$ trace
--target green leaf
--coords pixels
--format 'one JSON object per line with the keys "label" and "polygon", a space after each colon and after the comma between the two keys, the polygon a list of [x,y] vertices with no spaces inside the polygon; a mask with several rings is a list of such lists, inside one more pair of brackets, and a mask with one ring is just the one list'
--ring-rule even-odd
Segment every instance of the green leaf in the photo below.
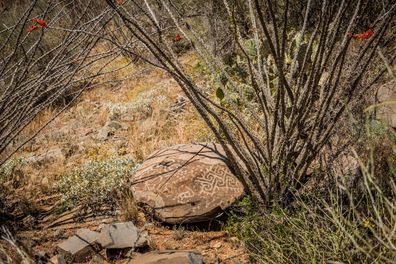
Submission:
{"label": "green leaf", "polygon": [[249,39],[247,40],[246,40],[244,44],[246,51],[249,54],[247,55],[253,56],[257,56],[257,51],[256,44],[254,39]]}
{"label": "green leaf", "polygon": [[216,92],[216,96],[219,100],[223,100],[225,95],[224,94],[223,90],[221,88],[217,88]]}

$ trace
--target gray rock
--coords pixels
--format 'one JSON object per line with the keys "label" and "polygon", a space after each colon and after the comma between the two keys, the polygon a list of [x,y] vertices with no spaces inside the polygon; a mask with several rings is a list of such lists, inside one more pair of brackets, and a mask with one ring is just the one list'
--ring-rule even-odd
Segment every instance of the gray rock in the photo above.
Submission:
{"label": "gray rock", "polygon": [[73,262],[83,262],[90,258],[93,252],[98,249],[97,242],[99,236],[99,232],[95,232],[85,228],[83,229],[79,229],[76,234],[65,241],[57,245],[57,249],[60,254],[66,259]]}
{"label": "gray rock", "polygon": [[102,128],[98,131],[97,139],[100,140],[106,140],[110,138],[110,137],[114,135],[114,129],[106,126]]}
{"label": "gray rock", "polygon": [[133,176],[132,181],[132,190],[136,202],[146,204],[153,208],[156,217],[162,221],[173,224],[180,223],[188,223],[205,221],[210,219],[229,206],[237,199],[243,195],[243,186],[237,178],[232,173],[226,164],[226,159],[224,151],[220,145],[209,143],[203,144],[194,144],[178,145],[157,151],[148,157]]}
{"label": "gray rock", "polygon": [[195,251],[171,250],[166,250],[162,251],[156,251],[140,255],[132,259],[131,264],[203,264],[203,257],[199,252]]}
{"label": "gray rock", "polygon": [[115,121],[108,121],[105,125],[105,127],[107,127],[117,130],[122,128],[122,126],[119,122]]}
{"label": "gray rock", "polygon": [[147,245],[147,232],[139,230],[132,222],[123,222],[125,223],[108,224],[103,226],[99,237],[98,242],[103,247],[107,249],[114,249],[133,248],[142,247]]}

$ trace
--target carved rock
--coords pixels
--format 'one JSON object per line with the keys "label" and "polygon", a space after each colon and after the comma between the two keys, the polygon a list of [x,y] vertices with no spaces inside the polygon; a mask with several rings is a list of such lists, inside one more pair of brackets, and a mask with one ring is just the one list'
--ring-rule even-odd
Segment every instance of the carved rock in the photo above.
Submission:
{"label": "carved rock", "polygon": [[243,186],[226,164],[227,160],[224,151],[219,144],[205,143],[203,144],[195,144],[177,145],[154,152],[147,158],[133,176],[132,181],[132,191],[137,202],[146,204],[152,208],[155,216],[161,221],[173,224],[178,223],[188,223],[205,221],[211,219],[218,213],[230,206],[234,201],[243,195]]}

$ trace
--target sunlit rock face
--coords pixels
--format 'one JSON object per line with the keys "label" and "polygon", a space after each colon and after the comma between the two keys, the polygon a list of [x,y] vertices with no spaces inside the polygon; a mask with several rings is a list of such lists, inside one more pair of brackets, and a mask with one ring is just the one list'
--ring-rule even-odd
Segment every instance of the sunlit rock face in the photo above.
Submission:
{"label": "sunlit rock face", "polygon": [[146,204],[152,208],[156,217],[160,220],[164,222],[173,224],[178,223],[188,223],[205,221],[210,219],[229,206],[237,199],[243,195],[243,186],[226,164],[226,157],[224,151],[220,145],[211,143],[195,144],[177,145],[154,152],[144,161],[138,171],[133,175],[132,182],[132,191],[137,202]]}

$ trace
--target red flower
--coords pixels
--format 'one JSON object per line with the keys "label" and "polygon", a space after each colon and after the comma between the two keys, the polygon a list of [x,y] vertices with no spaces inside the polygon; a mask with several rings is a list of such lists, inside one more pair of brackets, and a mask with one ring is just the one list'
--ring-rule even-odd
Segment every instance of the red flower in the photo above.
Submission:
{"label": "red flower", "polygon": [[116,0],[117,5],[123,5],[125,1],[123,0]]}
{"label": "red flower", "polygon": [[182,40],[182,36],[181,38],[180,34],[176,34],[175,39],[174,38],[175,42],[181,41],[179,40]]}
{"label": "red flower", "polygon": [[35,25],[32,25],[27,28],[27,32],[31,32],[37,29],[39,27]]}
{"label": "red flower", "polygon": [[33,23],[37,23],[39,25],[43,28],[48,28],[47,22],[43,19],[34,18],[32,21]]}
{"label": "red flower", "polygon": [[362,40],[366,40],[370,38],[374,33],[373,29],[370,28],[368,31],[358,34],[354,34],[352,37],[355,39]]}

